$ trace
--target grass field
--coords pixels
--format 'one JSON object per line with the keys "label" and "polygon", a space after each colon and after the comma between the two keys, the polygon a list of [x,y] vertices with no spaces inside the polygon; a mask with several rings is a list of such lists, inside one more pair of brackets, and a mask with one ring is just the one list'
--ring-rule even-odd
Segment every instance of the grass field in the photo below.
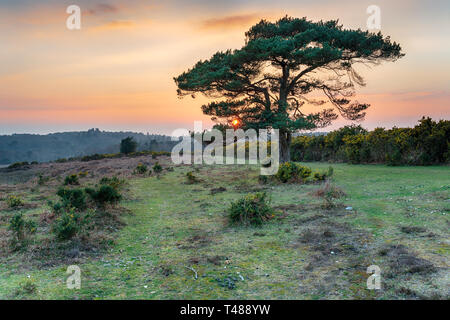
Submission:
{"label": "grass field", "polygon": [[[113,233],[115,244],[104,250],[49,264],[32,262],[29,253],[3,251],[0,260],[0,298],[5,299],[401,299],[450,298],[449,248],[450,174],[449,167],[390,167],[379,165],[358,165],[334,164],[333,183],[346,193],[331,210],[322,206],[323,200],[314,195],[321,183],[297,184],[258,184],[259,169],[255,166],[197,166],[195,170],[187,166],[178,166],[158,177],[127,176],[127,196],[121,205],[131,213],[121,216],[126,225]],[[229,226],[225,212],[231,202],[250,192],[265,191],[271,196],[271,204],[277,211],[277,217],[260,227]],[[21,209],[27,216],[37,218],[45,210],[51,187],[37,188],[30,180],[16,181],[1,181],[3,197],[10,193],[22,195],[31,206]],[[81,270],[82,287],[79,291],[66,288],[66,270],[69,264],[77,264]],[[382,290],[368,290],[366,268],[377,264],[381,270]],[[0,212],[0,232],[5,235],[10,211]],[[200,183],[186,184],[186,174],[190,170],[200,179]],[[326,169],[330,164],[306,163],[313,169]],[[37,290],[27,290],[22,287],[31,281]],[[211,190],[219,187],[227,189],[213,195]],[[32,176],[24,171],[19,174],[28,177]],[[41,226],[41,233],[45,234],[45,227]]]}

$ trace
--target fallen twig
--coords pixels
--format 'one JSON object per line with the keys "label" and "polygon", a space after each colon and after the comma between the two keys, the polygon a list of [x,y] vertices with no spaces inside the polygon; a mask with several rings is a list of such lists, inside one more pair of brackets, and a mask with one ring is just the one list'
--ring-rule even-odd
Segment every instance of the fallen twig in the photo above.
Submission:
{"label": "fallen twig", "polygon": [[185,266],[185,268],[186,268],[194,272],[195,275],[194,276],[195,281],[198,277],[198,276],[197,272],[194,268]]}

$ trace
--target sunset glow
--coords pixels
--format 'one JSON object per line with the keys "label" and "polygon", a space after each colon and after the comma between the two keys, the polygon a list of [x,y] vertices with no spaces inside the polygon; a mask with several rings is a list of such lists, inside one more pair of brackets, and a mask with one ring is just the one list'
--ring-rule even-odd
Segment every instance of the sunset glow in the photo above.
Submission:
{"label": "sunset glow", "polygon": [[[317,20],[338,18],[345,27],[366,29],[367,3],[349,0],[340,2],[284,1],[275,3],[267,1],[226,2],[204,1],[106,1],[77,1],[82,10],[82,30],[70,31],[65,26],[69,1],[53,1],[7,0],[0,3],[0,40],[2,44],[0,78],[0,134],[19,132],[47,132],[81,130],[96,126],[103,130],[130,130],[169,134],[176,128],[183,127],[190,128],[195,120],[201,120],[210,128],[213,123],[199,108],[207,99],[202,97],[178,99],[173,77],[191,67],[197,60],[209,58],[215,51],[239,48],[244,44],[244,33],[252,25],[263,18],[274,20],[286,14]],[[450,53],[450,44],[448,11],[450,6],[447,1],[435,1],[428,7],[424,1],[378,1],[382,11],[382,33],[401,43],[406,56],[396,63],[378,66],[371,69],[361,65],[359,70],[366,79],[367,87],[357,88],[357,99],[372,104],[362,125],[369,128],[413,125],[424,115],[438,119],[450,117],[449,93],[450,73],[447,60]],[[329,129],[339,127],[350,122],[339,119]]]}

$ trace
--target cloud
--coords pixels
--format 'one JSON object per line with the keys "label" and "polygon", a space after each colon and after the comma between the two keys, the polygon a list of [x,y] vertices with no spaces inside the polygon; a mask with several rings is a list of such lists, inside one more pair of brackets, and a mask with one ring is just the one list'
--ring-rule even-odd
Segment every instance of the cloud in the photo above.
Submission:
{"label": "cloud", "polygon": [[111,21],[99,26],[98,26],[93,29],[98,30],[106,30],[117,29],[130,28],[135,26],[135,24],[133,21],[115,20],[116,21]]}
{"label": "cloud", "polygon": [[227,29],[236,28],[247,27],[253,23],[261,19],[261,14],[245,14],[243,15],[235,15],[218,18],[208,19],[201,22],[201,28],[206,29]]}
{"label": "cloud", "polygon": [[119,11],[118,8],[112,5],[108,4],[100,3],[102,4],[97,4],[93,9],[89,9],[89,10],[85,12],[85,14],[90,15],[98,15],[110,13],[115,13]]}

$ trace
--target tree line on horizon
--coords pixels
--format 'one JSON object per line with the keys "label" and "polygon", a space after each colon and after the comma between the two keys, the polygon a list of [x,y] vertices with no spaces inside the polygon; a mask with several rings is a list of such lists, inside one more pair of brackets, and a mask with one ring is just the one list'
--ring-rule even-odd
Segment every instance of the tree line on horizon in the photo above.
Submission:
{"label": "tree line on horizon", "polygon": [[56,133],[44,135],[32,134],[17,134],[0,136],[0,165],[7,165],[17,162],[30,162],[34,161],[41,162],[52,161],[63,158],[72,158],[85,156],[95,154],[110,154],[120,152],[121,140],[131,137],[137,144],[136,151],[152,151],[159,152],[164,151],[169,152],[176,142],[172,142],[169,136],[154,134],[147,134],[131,132],[108,132],[97,129],[91,129],[87,131]]}

